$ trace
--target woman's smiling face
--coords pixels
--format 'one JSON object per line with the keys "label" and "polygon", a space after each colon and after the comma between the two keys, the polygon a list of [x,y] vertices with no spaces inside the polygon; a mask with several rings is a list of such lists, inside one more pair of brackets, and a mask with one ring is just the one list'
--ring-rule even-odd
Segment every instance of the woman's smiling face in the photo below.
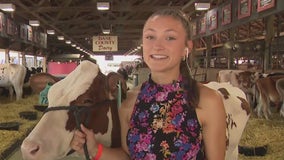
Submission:
{"label": "woman's smiling face", "polygon": [[143,56],[144,60],[151,70],[153,72],[160,72],[169,71],[178,72],[180,64],[181,59],[185,56],[186,52],[186,33],[185,29],[180,21],[176,19],[171,16],[160,16],[158,15],[148,19],[143,29]]}

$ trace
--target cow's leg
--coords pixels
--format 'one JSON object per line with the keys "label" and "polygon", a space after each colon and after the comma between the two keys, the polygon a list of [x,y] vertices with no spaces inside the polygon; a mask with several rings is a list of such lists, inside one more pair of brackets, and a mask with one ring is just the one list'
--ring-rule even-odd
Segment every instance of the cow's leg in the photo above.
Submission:
{"label": "cow's leg", "polygon": [[252,110],[255,106],[254,94],[253,93],[249,93],[245,95],[247,95],[247,100],[249,103]]}
{"label": "cow's leg", "polygon": [[10,100],[13,100],[13,94],[14,90],[12,86],[9,87],[9,92]]}
{"label": "cow's leg", "polygon": [[238,146],[236,147],[232,150],[229,150],[228,152],[228,147],[225,155],[225,160],[238,160],[238,156],[239,154],[238,150]]}
{"label": "cow's leg", "polygon": [[263,110],[264,117],[268,120],[269,119],[269,115],[271,115],[270,107],[270,103],[268,95],[266,95],[266,97],[265,95],[263,99],[264,101],[263,106],[262,110]]}
{"label": "cow's leg", "polygon": [[256,88],[254,91],[254,96],[253,94],[254,98],[254,104],[253,106],[255,109],[259,101],[259,97],[260,93],[259,92]]}
{"label": "cow's leg", "polygon": [[22,98],[23,91],[23,87],[21,85],[17,85],[17,87],[15,87],[16,96],[16,100],[18,100]]}
{"label": "cow's leg", "polygon": [[264,101],[263,103],[263,96],[262,98],[261,94],[259,94],[259,99],[256,109],[257,116],[260,118],[262,115],[261,111],[262,111]]}
{"label": "cow's leg", "polygon": [[280,111],[280,116],[284,117],[284,101],[283,99],[282,105]]}

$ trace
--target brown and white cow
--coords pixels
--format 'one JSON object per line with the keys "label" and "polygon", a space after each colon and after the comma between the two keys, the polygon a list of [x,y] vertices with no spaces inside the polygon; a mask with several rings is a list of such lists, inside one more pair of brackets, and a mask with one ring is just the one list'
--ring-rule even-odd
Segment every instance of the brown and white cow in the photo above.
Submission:
{"label": "brown and white cow", "polygon": [[227,116],[226,115],[227,129],[226,128],[227,139],[226,160],[237,160],[238,158],[238,145],[240,141],[243,131],[249,118],[251,112],[249,103],[247,102],[245,93],[240,89],[236,87],[233,87],[231,84],[227,83],[209,82],[211,83],[205,84],[208,87],[218,91],[222,96],[225,109]]}
{"label": "brown and white cow", "polygon": [[279,92],[278,91],[279,90],[281,90],[280,84],[278,84],[279,88],[278,86],[279,89],[277,90],[276,85],[276,81],[282,78],[284,78],[284,75],[278,75],[274,76],[270,76],[256,80],[256,86],[259,93],[259,101],[256,108],[257,113],[258,117],[262,117],[262,113],[266,119],[269,119],[270,114],[271,116],[270,103],[271,103],[275,104],[276,108],[276,110],[280,111],[281,104],[279,104],[283,101],[283,97],[281,97]]}
{"label": "brown and white cow", "polygon": [[15,89],[16,96],[16,100],[18,100],[22,98],[23,93],[23,89],[24,81],[26,73],[26,69],[23,65],[17,64],[0,64],[0,87],[1,87],[9,88],[10,97],[12,100],[14,91]]}
{"label": "brown and white cow", "polygon": [[[89,111],[90,115],[88,116],[85,112],[79,117],[84,123],[85,119],[90,123],[85,123],[88,128],[92,128],[99,142],[107,146],[115,147],[120,146],[120,126],[118,118],[116,101],[110,101],[116,98],[117,92],[116,82],[118,81],[119,77],[115,74],[105,76],[99,71],[98,66],[88,61],[84,61],[72,72],[62,80],[54,84],[51,88],[48,95],[49,103],[48,109],[56,109],[52,111],[45,113],[37,125],[23,142],[21,147],[22,155],[25,160],[45,160],[58,159],[66,156],[70,149],[70,142],[72,138],[75,127],[75,119],[73,113],[67,110],[56,110],[57,106],[69,106],[80,105],[82,109],[91,106],[93,109]],[[246,100],[245,94],[239,89],[227,83],[221,84],[216,82],[212,82],[204,85],[219,91],[223,96],[223,99],[227,114],[227,144],[226,160],[235,160],[238,156],[238,146],[242,133],[250,114],[249,110],[250,108]],[[124,90],[126,92],[126,86],[124,82]]]}
{"label": "brown and white cow", "polygon": [[252,107],[253,107],[256,102],[254,102],[256,94],[255,89],[255,84],[256,82],[259,78],[267,76],[267,74],[259,73],[260,72],[255,72],[240,70],[220,70],[218,73],[218,78],[217,76],[218,82],[227,82],[231,83],[234,87],[237,87],[244,91],[249,102]]}
{"label": "brown and white cow", "polygon": [[41,92],[46,86],[48,83],[53,84],[59,81],[61,79],[59,78],[54,76],[48,73],[37,73],[33,75],[32,75],[29,80],[29,84],[32,89],[33,93],[37,93],[37,94]]}
{"label": "brown and white cow", "polygon": [[[126,83],[121,75],[114,73],[110,73],[106,76],[100,72],[99,67],[94,63],[87,61],[83,61],[77,68],[66,77],[53,85],[50,89],[48,95],[49,104],[48,109],[52,110],[44,114],[39,122],[29,135],[26,137],[21,146],[23,158],[29,160],[49,160],[58,159],[66,156],[70,149],[69,145],[76,127],[74,112],[77,108],[79,115],[77,118],[89,128],[92,128],[99,142],[107,146],[114,147],[120,146],[120,125],[118,115],[118,110],[116,98],[118,95],[117,81],[121,81],[123,93],[126,94]],[[68,106],[61,110],[56,110],[57,107],[62,108],[62,106]],[[74,105],[79,107],[74,109]]]}
{"label": "brown and white cow", "polygon": [[277,80],[276,84],[276,88],[282,100],[282,105],[280,110],[280,114],[283,118],[284,116],[284,78],[280,78],[282,79]]}

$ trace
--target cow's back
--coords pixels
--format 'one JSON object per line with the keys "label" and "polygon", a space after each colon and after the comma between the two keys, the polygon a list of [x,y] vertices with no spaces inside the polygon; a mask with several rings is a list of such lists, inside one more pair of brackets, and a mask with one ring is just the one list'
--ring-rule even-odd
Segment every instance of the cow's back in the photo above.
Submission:
{"label": "cow's back", "polygon": [[45,88],[48,83],[53,84],[59,81],[61,79],[56,77],[48,73],[38,73],[33,75],[30,78],[29,83],[32,89],[33,93],[39,93]]}
{"label": "cow's back", "polygon": [[231,74],[232,74],[234,70],[220,70],[218,73],[218,82],[230,82],[231,78]]}

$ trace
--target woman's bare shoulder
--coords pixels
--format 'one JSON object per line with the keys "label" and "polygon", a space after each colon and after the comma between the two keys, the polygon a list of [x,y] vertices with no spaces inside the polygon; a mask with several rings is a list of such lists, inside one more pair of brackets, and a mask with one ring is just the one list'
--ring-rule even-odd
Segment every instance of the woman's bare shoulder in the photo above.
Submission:
{"label": "woman's bare shoulder", "polygon": [[216,98],[216,96],[218,97],[220,96],[218,92],[218,91],[215,90],[208,87],[203,84],[200,83],[198,84],[200,93],[200,97],[203,97],[207,99],[207,98],[211,100],[212,99]]}
{"label": "woman's bare shoulder", "polygon": [[135,102],[137,98],[137,96],[140,90],[141,86],[142,85],[139,85],[131,89],[127,92],[126,98],[127,99],[123,100],[122,105],[121,107],[125,109],[130,108],[132,108],[133,107]]}
{"label": "woman's bare shoulder", "polygon": [[225,110],[222,97],[221,96],[217,91],[206,86],[202,84],[199,84],[200,96],[200,98],[197,113],[200,121],[202,122],[203,126],[205,126],[208,124],[212,124],[217,123],[224,120],[225,118]]}
{"label": "woman's bare shoulder", "polygon": [[199,84],[200,98],[200,102],[199,106],[202,108],[209,108],[214,107],[212,108],[219,107],[223,107],[223,101],[221,95],[218,93],[219,92],[206,86],[202,84]]}

